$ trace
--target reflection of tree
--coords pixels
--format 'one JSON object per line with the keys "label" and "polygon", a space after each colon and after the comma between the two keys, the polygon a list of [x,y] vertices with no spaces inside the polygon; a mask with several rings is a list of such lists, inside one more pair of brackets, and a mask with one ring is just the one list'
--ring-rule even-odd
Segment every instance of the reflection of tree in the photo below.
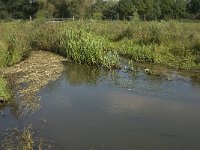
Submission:
{"label": "reflection of tree", "polygon": [[7,104],[0,104],[0,110],[2,110],[6,108],[7,106]]}
{"label": "reflection of tree", "polygon": [[74,64],[72,64],[68,63],[66,67],[66,69],[64,73],[65,77],[66,77],[70,84],[75,85],[87,83],[93,83],[93,84],[97,83],[97,82],[100,77],[100,69],[96,67],[92,67],[84,65]]}
{"label": "reflection of tree", "polygon": [[190,75],[191,81],[193,86],[200,88],[200,73],[198,73]]}

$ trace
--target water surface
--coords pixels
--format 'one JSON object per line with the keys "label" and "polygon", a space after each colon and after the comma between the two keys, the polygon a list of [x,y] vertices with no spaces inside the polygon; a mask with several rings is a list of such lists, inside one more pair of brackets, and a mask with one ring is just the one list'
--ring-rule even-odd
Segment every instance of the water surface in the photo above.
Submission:
{"label": "water surface", "polygon": [[17,106],[11,106],[0,109],[7,117],[0,117],[0,133],[3,133],[6,128],[18,127],[22,127],[27,124],[32,124],[35,130],[44,138],[50,141],[54,149],[59,150],[162,150],[200,150],[200,84],[196,80],[191,77],[193,75],[157,66],[148,66],[158,74],[149,76],[145,74],[144,69],[147,66],[137,65],[135,67],[137,71],[130,71],[123,69],[116,71],[109,71],[97,68],[67,63],[66,68],[61,77],[56,81],[51,83],[39,93],[40,99],[40,109],[28,115],[20,115],[16,113]]}

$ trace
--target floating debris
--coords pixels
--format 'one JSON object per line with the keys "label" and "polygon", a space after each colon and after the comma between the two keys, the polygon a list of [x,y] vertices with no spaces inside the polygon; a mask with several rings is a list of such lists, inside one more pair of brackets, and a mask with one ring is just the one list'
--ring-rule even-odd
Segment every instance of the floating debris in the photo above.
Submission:
{"label": "floating debris", "polygon": [[5,75],[6,76],[11,76],[15,79],[16,93],[20,98],[20,107],[27,111],[33,112],[39,108],[40,106],[40,101],[38,97],[36,96],[39,91],[51,81],[53,81],[57,79],[61,74],[64,69],[63,61],[66,61],[63,57],[56,55],[50,52],[39,51],[35,51],[33,52],[32,52],[29,58],[28,58],[24,61],[18,64],[11,67],[0,70],[1,74]]}
{"label": "floating debris", "polygon": [[173,80],[173,78],[168,76],[166,80],[171,81]]}
{"label": "floating debris", "polygon": [[148,68],[144,70],[147,75],[151,75],[153,73],[149,70],[151,69],[149,69]]}

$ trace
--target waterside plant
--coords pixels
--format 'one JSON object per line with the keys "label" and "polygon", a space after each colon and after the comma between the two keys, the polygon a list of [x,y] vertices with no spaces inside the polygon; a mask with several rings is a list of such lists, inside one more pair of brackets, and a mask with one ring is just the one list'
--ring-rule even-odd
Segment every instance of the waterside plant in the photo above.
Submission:
{"label": "waterside plant", "polygon": [[3,102],[9,102],[9,100],[10,100],[12,96],[11,91],[8,84],[6,79],[0,76],[0,103]]}

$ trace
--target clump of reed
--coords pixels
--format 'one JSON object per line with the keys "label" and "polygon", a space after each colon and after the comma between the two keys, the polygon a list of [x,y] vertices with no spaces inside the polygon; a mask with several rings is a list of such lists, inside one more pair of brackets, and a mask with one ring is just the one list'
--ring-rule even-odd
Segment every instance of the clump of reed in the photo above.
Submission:
{"label": "clump of reed", "polygon": [[85,63],[91,65],[98,65],[98,66],[102,65],[108,68],[114,67],[119,64],[118,63],[118,56],[116,52],[112,52],[108,50],[108,44],[107,40],[103,37],[96,35],[93,33],[87,32],[83,29],[65,28],[63,28],[61,32],[65,35],[60,37],[64,37],[60,42],[61,47],[66,50],[67,59],[68,57],[78,63]]}
{"label": "clump of reed", "polygon": [[4,37],[0,42],[0,54],[1,52],[0,59],[0,68],[7,67],[5,66],[10,66],[19,62],[23,60],[28,57],[29,54],[31,49],[30,50],[30,46],[28,36],[29,36],[26,32],[12,31],[12,30],[7,33],[8,34],[4,33]]}
{"label": "clump of reed", "polygon": [[4,42],[0,41],[0,55],[1,53],[0,58],[0,68],[2,68],[8,65],[9,63],[9,58],[10,60],[9,55],[8,47]]}
{"label": "clump of reed", "polygon": [[0,76],[0,102],[9,102],[9,100],[10,100],[12,96],[11,91],[8,84],[6,79]]}
{"label": "clump of reed", "polygon": [[135,43],[129,40],[124,40],[117,43],[117,44],[116,48],[119,54],[127,58],[129,58],[135,61],[150,62],[154,62],[154,57],[155,49],[154,45],[147,45],[149,46],[136,44]]}
{"label": "clump of reed", "polygon": [[19,33],[12,33],[8,38],[7,42],[8,44],[8,50],[10,54],[10,58],[9,65],[12,65],[18,63],[23,60],[29,56],[31,50],[29,42],[27,39],[27,38],[24,34],[23,32],[23,34]]}

